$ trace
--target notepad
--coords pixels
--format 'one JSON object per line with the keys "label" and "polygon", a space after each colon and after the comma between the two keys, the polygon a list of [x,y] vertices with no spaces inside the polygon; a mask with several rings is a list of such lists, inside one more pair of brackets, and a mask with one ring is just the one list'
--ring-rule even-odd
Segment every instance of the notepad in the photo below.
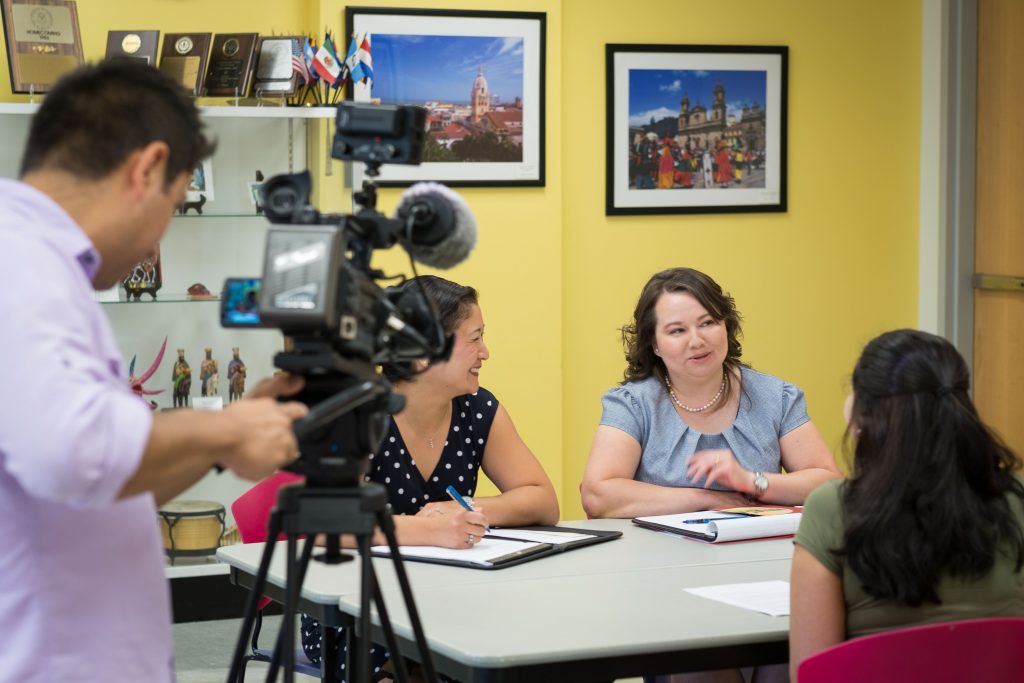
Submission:
{"label": "notepad", "polygon": [[785,616],[790,614],[790,584],[785,581],[775,580],[762,582],[717,585],[683,589],[689,593],[742,608],[760,612],[772,616]]}
{"label": "notepad", "polygon": [[[551,548],[550,544],[529,541],[505,540],[486,537],[472,547],[458,549],[433,546],[400,546],[399,551],[403,559],[429,561],[463,565],[468,564],[491,567],[521,559],[533,554],[543,552]],[[374,554],[390,556],[390,549],[386,546],[376,546],[371,549]]]}
{"label": "notepad", "polygon": [[566,532],[543,531],[527,529],[505,528],[493,528],[487,531],[487,538],[506,538],[524,541],[529,541],[559,545],[589,540],[595,538],[593,534]]}
{"label": "notepad", "polygon": [[[452,565],[480,569],[501,569],[537,559],[620,538],[623,533],[616,531],[550,526],[534,526],[519,528],[492,528],[480,542],[472,547],[454,549],[429,546],[400,546],[400,555],[407,560]],[[390,553],[388,546],[376,546],[371,549],[374,555],[389,557]]]}
{"label": "notepad", "polygon": [[[733,511],[703,511],[665,515],[638,517],[632,520],[634,524],[645,528],[677,534],[686,537],[713,543],[758,539],[794,535],[800,523],[801,513],[784,508],[779,508],[789,511],[781,514],[750,516],[737,516]],[[695,523],[694,520],[708,520],[707,523]]]}

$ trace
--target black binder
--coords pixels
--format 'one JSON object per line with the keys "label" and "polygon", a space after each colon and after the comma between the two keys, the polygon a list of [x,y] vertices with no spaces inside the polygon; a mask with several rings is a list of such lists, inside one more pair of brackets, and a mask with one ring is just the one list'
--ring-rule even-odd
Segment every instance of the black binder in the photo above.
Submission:
{"label": "black binder", "polygon": [[[502,569],[545,557],[587,546],[613,540],[621,537],[623,532],[555,526],[527,526],[525,527],[493,527],[487,537],[522,544],[524,547],[488,560],[491,564],[486,564],[454,558],[418,557],[414,555],[401,555],[404,561],[421,562],[487,570]],[[558,544],[533,542],[502,536],[504,530],[511,531],[534,531],[550,533],[567,533],[585,535],[589,538]],[[375,550],[372,555],[380,557],[390,557],[388,550]]]}

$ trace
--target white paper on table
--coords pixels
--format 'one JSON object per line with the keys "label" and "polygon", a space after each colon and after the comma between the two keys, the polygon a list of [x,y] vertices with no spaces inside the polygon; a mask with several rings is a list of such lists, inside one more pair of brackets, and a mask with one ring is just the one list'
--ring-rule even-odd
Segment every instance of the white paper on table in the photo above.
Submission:
{"label": "white paper on table", "polygon": [[718,585],[684,589],[685,591],[698,596],[714,600],[745,609],[751,610],[774,616],[787,616],[790,612],[790,586],[788,581],[775,580],[760,582]]}
{"label": "white paper on table", "polygon": [[[472,547],[456,549],[433,546],[400,546],[399,550],[402,558],[411,558],[447,560],[477,564],[484,566],[492,566],[494,560],[513,554],[533,549],[543,544],[532,542],[524,542],[485,538]],[[388,546],[374,546],[371,550],[375,553],[384,554],[390,554]]]}
{"label": "white paper on table", "polygon": [[569,532],[561,532],[517,529],[509,528],[496,528],[488,531],[488,536],[492,535],[504,538],[513,538],[519,540],[560,545],[594,538],[594,535]]}

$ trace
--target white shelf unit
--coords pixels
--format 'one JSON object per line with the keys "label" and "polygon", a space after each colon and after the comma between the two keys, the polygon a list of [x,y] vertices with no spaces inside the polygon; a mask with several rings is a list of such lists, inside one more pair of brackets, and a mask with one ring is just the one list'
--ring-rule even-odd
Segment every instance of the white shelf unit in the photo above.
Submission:
{"label": "white shelf unit", "polygon": [[[162,284],[157,303],[150,303],[148,294],[136,303],[103,305],[124,356],[125,372],[134,355],[137,375],[151,366],[165,336],[168,342],[163,359],[145,387],[163,392],[151,397],[162,408],[172,407],[172,368],[177,359],[176,349],[183,348],[193,373],[191,395],[200,396],[199,367],[209,346],[219,366],[219,393],[227,405],[228,393],[227,367],[232,357],[232,348],[237,346],[247,367],[247,388],[274,371],[272,357],[282,346],[281,333],[275,330],[245,330],[221,328],[218,301],[159,301],[161,291],[170,299],[181,297],[190,285],[200,281],[214,294],[219,293],[225,277],[257,277],[261,274],[268,221],[257,213],[251,198],[250,183],[255,182],[257,169],[265,177],[307,169],[307,140],[315,125],[324,126],[337,115],[335,107],[286,107],[268,106],[204,106],[200,108],[208,133],[217,140],[217,149],[211,160],[213,195],[203,207],[203,215],[174,216],[161,244]],[[16,178],[32,115],[39,107],[33,103],[0,103],[0,177]],[[228,527],[233,524],[229,504],[253,484],[227,473],[207,475],[178,498],[218,501],[226,507]],[[214,561],[211,566],[201,565],[168,572],[168,577],[226,571]]]}

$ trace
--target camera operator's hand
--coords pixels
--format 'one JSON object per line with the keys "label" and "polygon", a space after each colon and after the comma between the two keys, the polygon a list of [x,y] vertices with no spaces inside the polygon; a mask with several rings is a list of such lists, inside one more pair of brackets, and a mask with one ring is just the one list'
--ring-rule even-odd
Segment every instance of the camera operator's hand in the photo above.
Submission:
{"label": "camera operator's hand", "polygon": [[224,416],[229,417],[233,432],[232,447],[220,461],[223,465],[242,478],[257,480],[269,475],[293,461],[298,456],[298,445],[293,429],[294,421],[306,415],[309,410],[304,404],[292,401],[280,403],[270,397],[245,399],[233,402],[224,411]]}
{"label": "camera operator's hand", "polygon": [[294,395],[304,387],[304,380],[302,376],[280,371],[269,377],[261,380],[246,394],[246,398],[261,398],[265,397],[274,398]]}
{"label": "camera operator's hand", "polygon": [[481,510],[468,511],[461,508],[452,514],[424,517],[424,523],[429,524],[432,531],[433,545],[452,548],[468,548],[474,546],[483,539],[488,525],[486,517]]}

